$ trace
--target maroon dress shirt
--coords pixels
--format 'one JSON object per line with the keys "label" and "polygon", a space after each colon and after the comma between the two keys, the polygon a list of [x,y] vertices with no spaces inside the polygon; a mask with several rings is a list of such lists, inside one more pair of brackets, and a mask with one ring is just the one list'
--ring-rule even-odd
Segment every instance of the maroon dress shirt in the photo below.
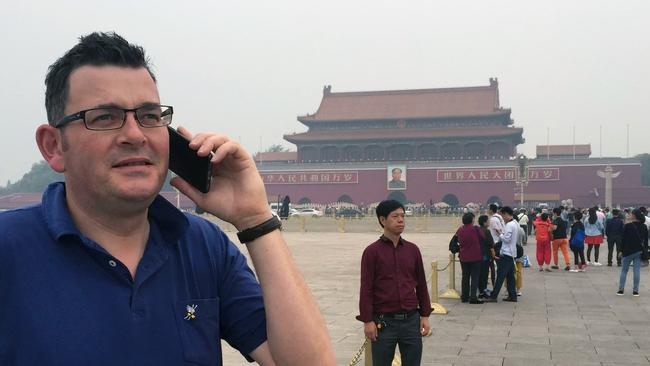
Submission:
{"label": "maroon dress shirt", "polygon": [[416,245],[401,238],[397,246],[383,235],[378,240],[367,247],[363,253],[361,262],[360,315],[356,318],[363,322],[369,322],[373,320],[373,316],[402,311],[419,310],[420,316],[427,317],[431,314],[431,307],[421,253]]}

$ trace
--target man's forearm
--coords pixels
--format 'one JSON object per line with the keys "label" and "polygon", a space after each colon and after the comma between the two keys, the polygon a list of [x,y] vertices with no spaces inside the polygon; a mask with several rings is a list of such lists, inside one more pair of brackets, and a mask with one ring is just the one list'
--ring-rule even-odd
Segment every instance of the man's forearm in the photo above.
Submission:
{"label": "man's forearm", "polygon": [[335,365],[334,354],[324,321],[316,303],[292,258],[281,232],[276,230],[255,240],[247,245],[256,272],[262,287],[267,319],[268,344],[276,364],[281,365]]}

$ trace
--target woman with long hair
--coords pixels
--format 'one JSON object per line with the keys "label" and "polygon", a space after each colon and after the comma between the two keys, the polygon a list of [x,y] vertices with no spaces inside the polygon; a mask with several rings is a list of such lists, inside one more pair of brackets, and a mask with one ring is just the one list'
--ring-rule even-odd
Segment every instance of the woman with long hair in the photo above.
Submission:
{"label": "woman with long hair", "polygon": [[[588,217],[584,221],[585,239],[584,243],[588,245],[587,253],[586,256],[588,265],[601,266],[598,260],[599,258],[599,250],[600,246],[603,242],[604,228],[604,224],[598,219],[596,207],[593,207],[588,210]],[[594,262],[591,262],[591,256],[592,248],[594,251]]]}
{"label": "woman with long hair", "polygon": [[618,290],[617,295],[622,296],[624,293],[624,289],[627,275],[631,262],[633,266],[633,296],[639,296],[640,271],[641,263],[641,255],[643,251],[647,251],[648,245],[648,230],[645,224],[645,216],[639,209],[636,209],[631,212],[635,220],[632,222],[625,224],[624,229],[621,248],[622,256],[622,264]]}

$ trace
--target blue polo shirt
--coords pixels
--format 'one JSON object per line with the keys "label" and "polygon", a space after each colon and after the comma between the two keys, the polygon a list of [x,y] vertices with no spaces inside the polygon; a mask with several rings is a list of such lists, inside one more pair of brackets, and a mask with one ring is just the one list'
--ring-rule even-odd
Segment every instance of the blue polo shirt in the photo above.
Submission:
{"label": "blue polo shirt", "polygon": [[150,235],[134,280],[125,266],[96,243],[82,235],[74,225],[65,201],[65,187],[63,183],[52,183],[44,193],[41,204],[0,213],[0,365],[220,365],[221,361],[220,339],[224,339],[246,356],[266,340],[266,324],[261,288],[241,252],[218,227],[199,217],[183,214],[159,195],[149,208]]}

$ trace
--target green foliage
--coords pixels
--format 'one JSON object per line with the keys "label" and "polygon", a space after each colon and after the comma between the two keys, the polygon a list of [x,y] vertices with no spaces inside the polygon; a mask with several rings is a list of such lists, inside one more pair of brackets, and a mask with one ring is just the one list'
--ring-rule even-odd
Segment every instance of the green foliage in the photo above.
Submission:
{"label": "green foliage", "polygon": [[650,154],[646,153],[642,154],[640,154],[635,157],[641,160],[641,184],[645,186],[650,186]]}
{"label": "green foliage", "polygon": [[277,144],[273,144],[264,151],[265,152],[284,152],[289,151],[289,149],[282,146],[283,145]]}
{"label": "green foliage", "polygon": [[29,172],[24,175],[20,180],[14,183],[8,183],[6,187],[0,187],[0,195],[22,192],[23,193],[38,193],[44,191],[47,185],[56,181],[63,181],[64,179],[62,174],[57,173],[49,167],[49,166],[44,160],[33,164]]}
{"label": "green foliage", "polygon": [[[24,175],[21,179],[14,183],[8,182],[6,187],[0,187],[0,195],[5,195],[15,193],[38,193],[43,192],[50,183],[58,181],[64,181],[63,174],[57,173],[49,167],[49,165],[43,160],[33,164],[29,172]],[[171,176],[170,172],[162,188],[162,191],[174,191],[173,187],[169,183]]]}

